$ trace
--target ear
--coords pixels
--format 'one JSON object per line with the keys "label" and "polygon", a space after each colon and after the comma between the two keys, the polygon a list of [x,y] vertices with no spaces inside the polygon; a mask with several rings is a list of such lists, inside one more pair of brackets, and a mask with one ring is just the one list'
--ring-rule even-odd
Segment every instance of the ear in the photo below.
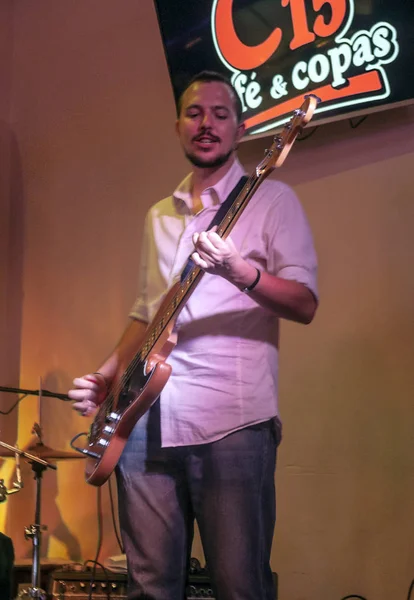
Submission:
{"label": "ear", "polygon": [[246,130],[244,122],[243,122],[238,125],[238,126],[236,134],[236,143],[238,144],[244,135]]}
{"label": "ear", "polygon": [[177,118],[175,122],[175,131],[178,136],[179,136],[180,132],[179,131],[179,119]]}

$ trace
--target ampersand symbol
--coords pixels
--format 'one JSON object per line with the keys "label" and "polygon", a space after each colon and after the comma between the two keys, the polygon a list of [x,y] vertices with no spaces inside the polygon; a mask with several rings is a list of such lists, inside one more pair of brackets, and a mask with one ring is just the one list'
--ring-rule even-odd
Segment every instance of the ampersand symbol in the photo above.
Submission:
{"label": "ampersand symbol", "polygon": [[272,83],[272,87],[270,91],[272,98],[277,99],[281,98],[283,96],[288,94],[287,90],[286,89],[287,83],[284,79],[282,75],[278,74],[273,77]]}

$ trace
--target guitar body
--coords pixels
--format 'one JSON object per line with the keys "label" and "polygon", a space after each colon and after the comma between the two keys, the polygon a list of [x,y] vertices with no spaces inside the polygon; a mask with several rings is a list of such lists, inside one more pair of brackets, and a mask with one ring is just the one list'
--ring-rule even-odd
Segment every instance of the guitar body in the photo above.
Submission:
{"label": "guitar body", "polygon": [[[171,320],[165,329],[164,334],[159,338],[158,343],[153,345],[152,352],[145,361],[139,361],[128,377],[124,376],[128,371],[128,364],[121,364],[110,390],[117,390],[116,395],[112,391],[101,405],[89,431],[85,472],[85,478],[88,484],[99,486],[107,481],[117,464],[131,432],[137,422],[150,408],[157,399],[167,382],[172,370],[166,359],[176,344],[176,334],[172,331],[175,321]],[[156,322],[165,311],[176,291],[179,286],[177,284],[169,290],[154,319]]]}
{"label": "guitar body", "polygon": [[106,482],[117,464],[131,432],[137,422],[150,408],[159,396],[171,373],[171,366],[163,360],[159,360],[147,375],[143,365],[133,373],[128,387],[120,391],[116,404],[108,415],[105,410],[100,409],[91,427],[89,435],[89,443],[87,449],[90,454],[86,459],[85,476],[87,482],[92,485],[99,486]]}

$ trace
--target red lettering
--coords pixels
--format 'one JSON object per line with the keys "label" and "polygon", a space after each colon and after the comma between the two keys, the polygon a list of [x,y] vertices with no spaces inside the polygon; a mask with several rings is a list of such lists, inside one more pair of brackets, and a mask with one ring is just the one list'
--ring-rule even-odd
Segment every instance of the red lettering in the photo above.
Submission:
{"label": "red lettering", "polygon": [[315,40],[315,34],[309,31],[304,0],[282,0],[282,6],[285,7],[290,4],[291,16],[294,35],[289,45],[290,49],[293,50],[312,42]]}
{"label": "red lettering", "polygon": [[[242,71],[252,70],[264,64],[278,50],[282,37],[282,31],[279,27],[275,28],[266,40],[257,46],[248,46],[241,41],[236,32],[233,19],[233,0],[216,0],[215,9],[213,16],[216,39],[219,49],[224,60],[232,68]],[[334,35],[340,28],[346,17],[348,0],[312,0],[313,9],[317,14],[326,3],[330,6],[330,18],[327,22],[320,13],[316,18],[314,23],[313,32],[309,29],[305,4],[305,0],[281,0],[282,7],[290,7],[293,30],[293,37],[289,45],[290,49],[294,50],[312,42],[318,37],[324,38]]]}
{"label": "red lettering", "polygon": [[314,29],[315,33],[320,37],[328,37],[336,33],[341,26],[345,18],[347,10],[347,0],[313,0],[313,6],[316,12],[320,11],[321,7],[325,4],[329,4],[331,8],[331,20],[327,24],[321,14],[315,19]]}
{"label": "red lettering", "polygon": [[275,53],[279,46],[282,36],[282,32],[280,28],[276,28],[264,42],[256,46],[248,46],[242,42],[235,31],[232,12],[233,0],[217,0],[214,18],[214,24],[217,42],[221,53],[225,61],[232,67],[238,70],[243,71],[253,70],[263,64]]}

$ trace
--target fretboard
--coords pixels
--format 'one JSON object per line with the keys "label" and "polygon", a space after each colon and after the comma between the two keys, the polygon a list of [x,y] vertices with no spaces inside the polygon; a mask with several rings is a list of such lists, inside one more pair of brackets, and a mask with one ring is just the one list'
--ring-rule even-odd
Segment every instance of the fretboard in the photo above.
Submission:
{"label": "fretboard", "polygon": [[[188,272],[186,276],[179,286],[173,297],[161,314],[157,314],[154,320],[149,327],[142,345],[133,362],[135,367],[137,363],[145,361],[150,354],[163,333],[173,319],[176,319],[203,276],[204,271],[195,264]],[[258,187],[264,178],[264,175],[254,172],[248,179],[240,192],[230,207],[218,226],[216,232],[220,237],[224,239],[228,236]]]}

